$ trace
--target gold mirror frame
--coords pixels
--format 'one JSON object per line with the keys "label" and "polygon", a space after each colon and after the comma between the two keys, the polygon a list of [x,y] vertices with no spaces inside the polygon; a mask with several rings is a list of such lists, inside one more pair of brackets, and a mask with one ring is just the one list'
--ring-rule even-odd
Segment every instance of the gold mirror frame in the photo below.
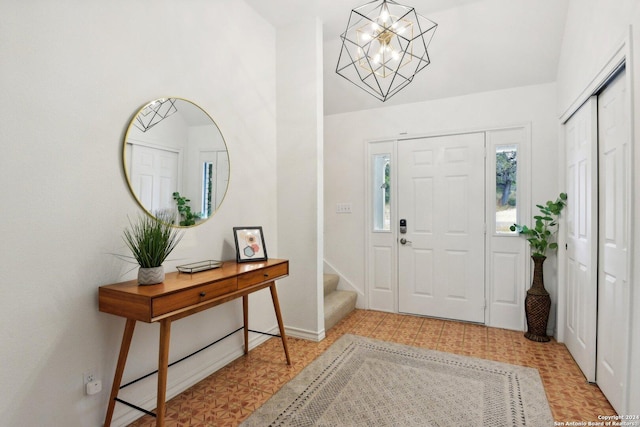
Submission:
{"label": "gold mirror frame", "polygon": [[228,189],[229,171],[229,160],[226,142],[217,124],[201,107],[186,99],[173,97],[154,99],[138,110],[129,124],[123,143],[123,166],[130,191],[140,206],[150,215],[154,217],[166,212],[176,217],[175,226],[189,227],[201,224],[213,216],[222,203]]}

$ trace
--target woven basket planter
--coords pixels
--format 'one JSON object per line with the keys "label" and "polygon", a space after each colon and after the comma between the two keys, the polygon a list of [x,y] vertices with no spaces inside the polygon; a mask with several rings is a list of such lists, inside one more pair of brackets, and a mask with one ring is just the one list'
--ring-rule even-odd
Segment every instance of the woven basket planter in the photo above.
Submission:
{"label": "woven basket planter", "polygon": [[525,335],[526,338],[537,342],[547,342],[551,340],[547,335],[547,327],[551,304],[551,299],[544,286],[543,273],[543,264],[546,259],[544,256],[532,256],[534,263],[534,274],[531,288],[527,291],[527,295],[525,299],[525,310],[528,329]]}

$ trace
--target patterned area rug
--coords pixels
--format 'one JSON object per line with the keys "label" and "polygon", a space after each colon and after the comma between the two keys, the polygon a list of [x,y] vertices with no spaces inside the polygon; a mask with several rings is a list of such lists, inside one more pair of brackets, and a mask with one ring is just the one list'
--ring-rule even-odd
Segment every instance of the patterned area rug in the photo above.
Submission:
{"label": "patterned area rug", "polygon": [[552,426],[553,419],[539,375],[535,369],[407,346],[351,335],[344,335],[240,425],[243,426],[439,426]]}

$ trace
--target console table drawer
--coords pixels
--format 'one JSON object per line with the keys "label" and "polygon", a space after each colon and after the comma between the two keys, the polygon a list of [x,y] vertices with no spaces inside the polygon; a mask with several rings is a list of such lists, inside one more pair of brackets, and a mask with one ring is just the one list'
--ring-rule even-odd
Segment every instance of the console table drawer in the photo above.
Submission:
{"label": "console table drawer", "polygon": [[238,289],[242,289],[257,284],[275,280],[280,277],[288,275],[288,262],[265,268],[238,276]]}
{"label": "console table drawer", "polygon": [[185,290],[153,299],[152,304],[152,317],[154,317],[184,308],[192,306],[212,299],[218,296],[237,290],[237,282],[236,278],[230,278]]}

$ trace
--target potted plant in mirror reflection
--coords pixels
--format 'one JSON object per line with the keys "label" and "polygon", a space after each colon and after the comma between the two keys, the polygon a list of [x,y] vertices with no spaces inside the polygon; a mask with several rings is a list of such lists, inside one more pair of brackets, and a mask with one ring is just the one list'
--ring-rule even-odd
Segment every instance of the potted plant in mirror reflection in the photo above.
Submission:
{"label": "potted plant in mirror reflection", "polygon": [[526,237],[532,251],[532,257],[534,264],[534,274],[531,288],[527,292],[525,300],[525,310],[528,329],[524,336],[532,341],[543,342],[551,341],[546,332],[551,303],[550,297],[544,286],[543,265],[548,251],[557,249],[558,245],[553,240],[558,230],[558,219],[566,203],[567,197],[566,193],[561,193],[555,201],[547,201],[545,205],[536,205],[541,213],[533,217],[536,225],[532,228],[525,225],[513,224],[510,229]]}
{"label": "potted plant in mirror reflection", "polygon": [[168,256],[175,248],[183,236],[184,231],[172,226],[175,216],[167,213],[161,213],[154,217],[140,213],[134,221],[129,218],[129,227],[124,230],[123,239],[132,253],[132,257],[139,264],[138,281],[139,285],[149,285],[164,282],[164,269],[162,265]]}
{"label": "potted plant in mirror reflection", "polygon": [[174,200],[176,201],[177,207],[178,212],[181,218],[179,222],[179,226],[190,226],[195,225],[197,220],[201,219],[201,214],[192,212],[190,204],[190,199],[185,197],[181,196],[179,192],[174,192],[172,195]]}

